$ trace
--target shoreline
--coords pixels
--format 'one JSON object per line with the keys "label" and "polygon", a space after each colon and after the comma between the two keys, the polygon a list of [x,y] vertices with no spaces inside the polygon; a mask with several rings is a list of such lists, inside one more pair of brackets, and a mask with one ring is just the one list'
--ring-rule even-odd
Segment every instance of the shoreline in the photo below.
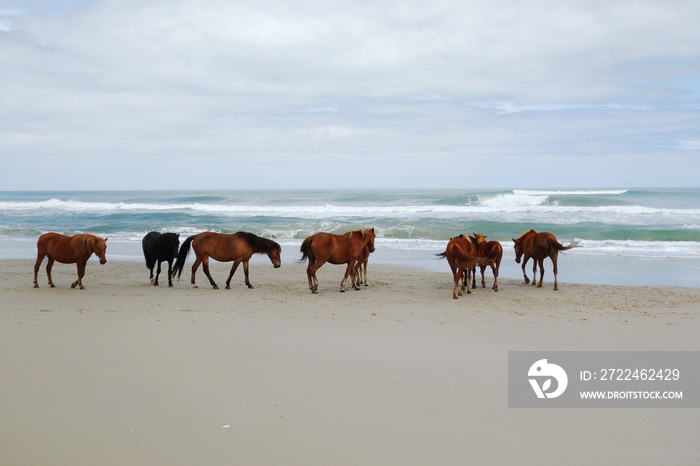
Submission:
{"label": "shoreline", "polygon": [[241,270],[233,278],[231,291],[222,288],[230,266],[212,262],[211,273],[222,289],[211,290],[200,268],[194,290],[185,277],[172,288],[150,286],[146,266],[124,261],[88,262],[84,290],[70,289],[76,266],[57,264],[53,272],[56,289],[46,286],[45,261],[39,272],[39,289],[32,288],[33,260],[0,260],[0,355],[0,373],[5,374],[0,391],[3,420],[0,430],[0,459],[10,464],[319,464],[463,464],[465,457],[476,463],[541,463],[567,455],[574,463],[591,464],[603,457],[619,464],[690,463],[697,460],[697,411],[690,409],[509,409],[506,378],[508,350],[698,350],[700,289],[671,287],[628,287],[561,283],[556,293],[547,279],[542,289],[503,277],[496,293],[486,287],[453,301],[450,273],[371,263],[368,270],[370,285],[359,291],[338,292],[343,266],[324,265],[319,271],[319,295],[309,293],[304,264],[289,263],[276,270],[268,261],[250,265],[251,290],[244,286]]}
{"label": "shoreline", "polygon": [[[700,288],[700,282],[695,278],[700,270],[700,258],[620,256],[608,256],[585,254],[573,249],[559,255],[559,283],[574,283],[594,285],[641,286],[678,286],[692,288]],[[397,249],[378,247],[371,257],[370,264],[385,265],[413,268],[418,268],[427,272],[450,273],[449,267],[445,260],[434,257],[440,250]],[[109,261],[137,263],[143,264],[143,256],[140,243],[128,242],[108,241],[107,257]],[[0,260],[29,260],[33,263],[36,259],[36,241],[0,241]],[[515,280],[522,280],[521,264],[515,264],[513,248],[505,248],[500,270],[500,277]],[[282,245],[282,265],[296,263],[300,256],[298,251],[301,240],[296,243]],[[553,280],[551,261],[545,260],[545,282]],[[269,260],[264,256],[254,255],[250,264],[264,264]],[[532,278],[532,260],[526,266],[528,277]],[[190,257],[186,266],[191,265],[194,260]],[[491,271],[487,268],[486,276],[491,276]]]}

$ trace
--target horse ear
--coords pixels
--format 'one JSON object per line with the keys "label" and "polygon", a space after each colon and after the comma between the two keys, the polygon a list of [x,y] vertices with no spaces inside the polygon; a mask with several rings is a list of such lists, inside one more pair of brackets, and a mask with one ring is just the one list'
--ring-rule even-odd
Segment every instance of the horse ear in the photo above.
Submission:
{"label": "horse ear", "polygon": [[107,237],[104,239],[105,243],[108,239],[108,237]]}

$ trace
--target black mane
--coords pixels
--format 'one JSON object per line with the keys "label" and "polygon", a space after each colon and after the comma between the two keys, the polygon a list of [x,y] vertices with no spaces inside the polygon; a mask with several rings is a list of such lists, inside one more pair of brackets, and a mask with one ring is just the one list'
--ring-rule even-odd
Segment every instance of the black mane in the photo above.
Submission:
{"label": "black mane", "polygon": [[281,250],[281,246],[277,243],[269,239],[260,237],[252,233],[240,231],[234,234],[234,236],[247,242],[250,247],[257,253],[267,253],[271,251],[277,250]]}

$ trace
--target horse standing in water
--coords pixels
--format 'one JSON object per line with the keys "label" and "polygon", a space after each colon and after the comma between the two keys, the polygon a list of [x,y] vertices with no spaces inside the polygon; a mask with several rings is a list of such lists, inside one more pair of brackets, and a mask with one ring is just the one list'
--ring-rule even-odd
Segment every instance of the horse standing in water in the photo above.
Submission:
{"label": "horse standing in water", "polygon": [[299,249],[302,254],[300,262],[305,261],[308,257],[309,263],[307,269],[307,275],[310,289],[314,294],[318,293],[318,280],[315,272],[326,262],[333,264],[347,264],[347,268],[339,290],[344,293],[347,280],[350,276],[353,289],[360,290],[356,278],[356,265],[362,254],[363,249],[367,246],[368,254],[375,251],[374,244],[375,237],[374,228],[351,231],[343,235],[320,232],[306,238]]}
{"label": "horse standing in water", "polygon": [[84,287],[82,281],[85,271],[86,263],[93,253],[97,255],[102,265],[106,263],[105,255],[107,238],[101,238],[87,233],[74,235],[70,237],[56,233],[47,233],[40,236],[37,242],[37,260],[34,267],[34,287],[38,289],[37,274],[44,257],[48,256],[47,270],[48,283],[51,288],[55,287],[50,274],[55,261],[66,264],[71,263],[77,263],[78,279],[72,284],[71,288],[78,286],[82,291]]}
{"label": "horse standing in water", "polygon": [[[544,272],[544,259],[548,257],[552,260],[554,276],[554,291],[558,290],[557,276],[558,270],[557,263],[558,253],[578,246],[578,241],[565,246],[559,243],[553,234],[546,232],[537,233],[534,229],[530,230],[517,239],[513,239],[516,257],[515,258],[516,263],[520,263],[522,257],[524,256],[522,268],[525,283],[529,285],[530,281],[525,271],[526,264],[530,258],[533,258],[533,285],[537,284],[537,287],[542,287]],[[538,285],[536,280],[537,264],[539,263],[540,269],[540,279]]]}
{"label": "horse standing in water", "polygon": [[[481,282],[482,288],[485,288],[485,282],[484,273],[487,265],[491,267],[494,277],[494,283],[491,290],[498,291],[498,276],[503,253],[503,249],[500,243],[496,241],[487,241],[485,235],[474,233],[474,237],[470,236],[471,241],[477,248],[478,255],[487,257],[488,262],[483,263],[479,263],[481,274]],[[474,278],[473,286],[475,287],[475,276]]]}
{"label": "horse standing in water", "polygon": [[249,261],[253,254],[267,254],[275,268],[279,268],[281,264],[280,254],[281,246],[274,241],[257,236],[249,232],[238,232],[230,235],[210,232],[205,232],[188,237],[181,246],[171,277],[176,274],[180,278],[191,245],[196,255],[196,260],[192,267],[191,283],[196,289],[195,276],[198,266],[202,264],[204,272],[214,289],[219,289],[209,273],[209,258],[222,262],[234,262],[226,283],[226,289],[230,289],[230,282],[239,264],[243,263],[246,284],[249,288],[253,288],[249,280]]}
{"label": "horse standing in water", "polygon": [[[471,294],[470,285],[470,276],[473,268],[477,263],[489,261],[486,257],[478,257],[476,248],[469,239],[462,235],[457,237],[450,239],[445,251],[436,255],[440,257],[446,258],[454,276],[453,298],[456,299],[463,294],[465,288],[467,294]],[[460,278],[462,278],[462,286],[460,290],[459,283]]]}
{"label": "horse standing in water", "polygon": [[[155,286],[159,285],[158,280],[161,269],[161,265],[163,261],[168,261],[168,286],[172,288],[172,267],[173,261],[177,259],[179,244],[179,234],[169,233],[150,232],[142,239],[142,246],[147,268],[150,270],[150,276],[151,284]],[[155,277],[153,271],[157,261],[157,271]]]}

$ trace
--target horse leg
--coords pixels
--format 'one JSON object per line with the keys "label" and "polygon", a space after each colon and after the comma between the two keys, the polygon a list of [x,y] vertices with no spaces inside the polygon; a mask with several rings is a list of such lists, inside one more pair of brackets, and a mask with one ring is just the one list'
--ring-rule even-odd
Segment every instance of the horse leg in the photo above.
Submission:
{"label": "horse leg", "polygon": [[172,278],[172,258],[171,258],[169,259],[168,260],[168,285],[169,287],[173,287]]}
{"label": "horse leg", "polygon": [[525,284],[529,284],[531,282],[530,281],[525,270],[526,266],[527,261],[528,263],[529,257],[530,256],[526,256],[523,258],[522,269]]}
{"label": "horse leg", "polygon": [[[537,287],[542,287],[543,283],[543,277],[545,272],[544,265],[544,258],[538,260],[540,268],[540,278]],[[534,278],[533,276],[533,280],[534,282]]]}
{"label": "horse leg", "polygon": [[470,282],[472,281],[472,267],[467,267],[465,273],[467,274],[466,287],[466,294],[471,294]]}
{"label": "horse leg", "polygon": [[476,287],[476,265],[471,268],[472,277],[472,289],[475,289]]}
{"label": "horse leg", "polygon": [[533,275],[532,284],[533,286],[537,285],[537,281],[536,277],[537,271],[537,265],[538,259],[534,258],[533,259]]}
{"label": "horse leg", "polygon": [[230,283],[232,278],[235,273],[240,262],[236,261],[235,260],[230,271],[229,277],[228,278],[226,282],[226,289],[230,289]]}
{"label": "horse leg", "polygon": [[340,288],[340,292],[346,292],[345,287],[347,280],[349,276],[353,275],[351,279],[353,287],[354,289],[354,274],[353,271],[354,263],[353,261],[349,261],[342,281],[341,282]]}
{"label": "horse leg", "polygon": [[316,275],[316,271],[326,262],[324,261],[320,261],[316,260],[312,265],[310,262],[307,268],[307,274],[309,281],[309,286],[312,293],[317,294],[318,292],[318,286],[319,282]]}
{"label": "horse leg", "polygon": [[481,282],[482,288],[485,288],[485,271],[486,265],[484,264],[480,264],[481,278]]}
{"label": "horse leg", "polygon": [[77,264],[77,268],[78,278],[71,286],[71,288],[75,288],[78,285],[81,290],[85,289],[82,283],[82,277],[84,276],[86,264],[86,260],[82,261],[78,261]]}
{"label": "horse leg", "polygon": [[551,257],[553,265],[554,279],[554,286],[553,290],[556,291],[558,290],[557,273],[558,273],[557,260],[557,255],[558,255],[555,251],[555,254]]}
{"label": "horse leg", "polygon": [[458,298],[462,293],[460,289],[459,283],[461,277],[463,280],[463,275],[464,275],[463,271],[458,269],[456,272],[453,272],[454,282],[453,295],[453,299],[458,299]]}
{"label": "horse leg", "polygon": [[56,287],[52,280],[51,273],[52,268],[54,264],[54,259],[49,256],[49,257],[46,269],[48,279],[48,283],[51,288],[52,288]]}
{"label": "horse leg", "polygon": [[204,256],[206,257],[202,260],[202,264],[203,270],[205,274],[209,280],[211,285],[214,289],[219,289],[217,284],[214,281],[210,274],[209,267],[209,256]]}
{"label": "horse leg", "polygon": [[152,283],[154,286],[158,286],[159,273],[160,274],[161,272],[161,266],[162,260],[158,260],[157,263],[157,270],[154,282],[152,279]]}
{"label": "horse leg", "polygon": [[494,291],[498,291],[498,276],[500,265],[498,262],[494,262],[491,266],[493,274],[494,274],[494,283],[492,288]]}
{"label": "horse leg", "polygon": [[369,261],[365,260],[363,265],[364,271],[364,286],[368,286],[367,273],[367,268],[368,262]]}
{"label": "horse leg", "polygon": [[251,284],[249,280],[249,261],[247,260],[243,262],[244,272],[245,278],[245,282],[249,289],[253,289],[254,288]]}
{"label": "horse leg", "polygon": [[34,288],[39,288],[38,283],[38,273],[40,266],[43,261],[45,254],[39,253],[34,267],[34,277],[33,284]]}
{"label": "horse leg", "polygon": [[195,282],[195,275],[197,270],[199,266],[202,262],[200,258],[198,257],[197,257],[192,267],[191,278],[191,283],[193,287],[194,288],[198,288]]}

